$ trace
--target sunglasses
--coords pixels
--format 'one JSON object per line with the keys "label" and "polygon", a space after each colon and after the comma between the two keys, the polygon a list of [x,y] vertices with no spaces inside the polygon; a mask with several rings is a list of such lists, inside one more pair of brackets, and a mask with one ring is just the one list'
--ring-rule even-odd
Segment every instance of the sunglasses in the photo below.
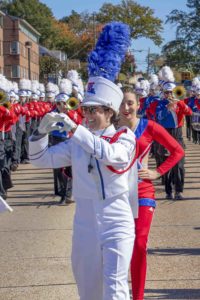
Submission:
{"label": "sunglasses", "polygon": [[163,93],[167,94],[171,94],[173,92],[171,91],[166,91]]}
{"label": "sunglasses", "polygon": [[83,113],[88,113],[92,114],[97,112],[98,111],[100,110],[98,109],[103,109],[104,111],[108,111],[109,109],[109,108],[102,106],[82,106],[82,109]]}

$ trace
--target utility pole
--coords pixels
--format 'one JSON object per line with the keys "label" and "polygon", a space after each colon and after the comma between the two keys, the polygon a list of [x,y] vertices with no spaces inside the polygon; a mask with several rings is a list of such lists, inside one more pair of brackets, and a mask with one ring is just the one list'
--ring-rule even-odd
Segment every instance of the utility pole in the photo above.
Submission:
{"label": "utility pole", "polygon": [[150,48],[148,48],[147,61],[147,74],[149,77],[150,63]]}
{"label": "utility pole", "polygon": [[94,43],[94,48],[96,44],[97,33],[96,35],[96,16],[94,12],[93,14],[93,29]]}

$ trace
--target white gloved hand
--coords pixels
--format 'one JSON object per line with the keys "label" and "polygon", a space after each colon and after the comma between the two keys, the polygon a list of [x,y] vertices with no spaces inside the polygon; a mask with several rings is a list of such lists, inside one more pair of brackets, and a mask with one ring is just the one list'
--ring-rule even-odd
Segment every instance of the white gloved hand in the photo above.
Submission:
{"label": "white gloved hand", "polygon": [[56,118],[58,123],[59,122],[63,123],[64,126],[60,128],[60,131],[66,131],[68,132],[72,130],[72,129],[76,129],[77,127],[76,123],[69,118],[66,114],[62,113],[60,113]]}
{"label": "white gloved hand", "polygon": [[47,113],[42,119],[38,128],[38,132],[41,134],[46,134],[52,131],[56,130],[60,130],[62,128],[58,125],[57,124],[57,116],[58,114],[54,112],[50,112],[52,113]]}

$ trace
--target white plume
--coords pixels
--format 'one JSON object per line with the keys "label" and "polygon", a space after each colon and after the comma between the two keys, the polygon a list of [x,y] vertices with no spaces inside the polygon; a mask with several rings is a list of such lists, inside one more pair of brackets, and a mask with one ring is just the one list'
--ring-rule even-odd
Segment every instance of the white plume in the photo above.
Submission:
{"label": "white plume", "polygon": [[63,78],[60,83],[59,85],[59,89],[60,93],[64,93],[68,95],[69,96],[71,95],[72,91],[72,83],[69,79],[65,78]]}
{"label": "white plume", "polygon": [[78,73],[76,70],[69,70],[67,74],[67,78],[71,81],[72,81],[73,84],[78,85],[79,74]]}
{"label": "white plume", "polygon": [[13,86],[13,89],[16,94],[18,93],[18,83],[16,82],[12,82]]}
{"label": "white plume", "polygon": [[192,86],[196,86],[195,87],[200,84],[199,78],[198,77],[194,77],[192,81]]}
{"label": "white plume", "polygon": [[40,92],[45,92],[45,87],[43,83],[41,83],[40,82],[39,87]]}
{"label": "white plume", "polygon": [[147,94],[149,92],[150,84],[148,80],[143,80],[140,82],[140,86],[142,90],[143,89]]}
{"label": "white plume", "polygon": [[29,89],[28,86],[29,88],[29,83],[27,79],[23,78],[24,79],[20,79],[19,84],[19,89],[21,90],[25,90]]}
{"label": "white plume", "polygon": [[163,80],[166,82],[174,82],[175,80],[173,73],[173,72],[170,67],[166,66],[165,66],[161,69],[162,71]]}
{"label": "white plume", "polygon": [[158,84],[158,76],[156,74],[152,74],[151,73],[149,81],[151,85],[153,82],[154,84]]}

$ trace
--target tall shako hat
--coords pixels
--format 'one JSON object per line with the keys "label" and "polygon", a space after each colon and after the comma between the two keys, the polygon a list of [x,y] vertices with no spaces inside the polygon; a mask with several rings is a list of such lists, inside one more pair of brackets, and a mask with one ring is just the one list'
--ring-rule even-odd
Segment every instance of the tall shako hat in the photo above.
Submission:
{"label": "tall shako hat", "polygon": [[27,79],[23,78],[21,80],[20,78],[19,85],[19,93],[18,91],[19,96],[23,97],[27,97],[28,83]]}
{"label": "tall shako hat", "polygon": [[176,86],[175,82],[174,84],[175,79],[173,73],[173,72],[169,66],[165,66],[161,69],[162,73],[162,77],[164,81],[163,88],[164,91],[172,91]]}
{"label": "tall shako hat", "polygon": [[67,74],[67,78],[72,82],[72,87],[75,91],[76,89],[78,100],[81,101],[83,100],[84,93],[84,89],[82,79],[81,80],[80,76],[76,70],[69,70]]}
{"label": "tall shako hat", "polygon": [[40,93],[39,88],[39,82],[36,80],[32,80],[31,82],[31,86],[32,96],[31,94],[32,99],[38,100],[39,98]]}
{"label": "tall shako hat", "polygon": [[87,88],[82,104],[84,106],[99,105],[106,106],[112,108],[116,112],[118,112],[121,102],[123,98],[123,94],[121,90],[114,82],[118,75],[120,71],[121,65],[125,58],[125,55],[130,45],[130,29],[128,25],[121,22],[111,22],[104,27],[102,32],[100,35],[95,48],[90,54],[88,60],[88,65],[89,79],[87,84]]}
{"label": "tall shako hat", "polygon": [[60,81],[59,88],[59,94],[56,96],[55,101],[58,102],[62,101],[65,102],[70,98],[72,91],[72,83],[69,79],[65,78],[64,78]]}
{"label": "tall shako hat", "polygon": [[55,84],[51,83],[53,82],[48,82],[46,86],[46,96],[49,98],[55,98],[55,97],[57,93],[57,92]]}
{"label": "tall shako hat", "polygon": [[136,94],[140,96],[141,97],[146,97],[148,95],[149,91],[149,85],[150,87],[148,80],[142,80],[139,82],[140,81],[136,82],[135,86],[135,90]]}
{"label": "tall shako hat", "polygon": [[43,83],[39,83],[39,89],[40,93],[39,97],[41,98],[45,98],[45,87]]}
{"label": "tall shako hat", "polygon": [[196,92],[197,85],[198,87],[200,84],[199,78],[198,77],[194,77],[192,81],[191,91]]}
{"label": "tall shako hat", "polygon": [[150,83],[150,89],[152,90],[156,90],[158,87],[159,82],[158,77],[156,74],[151,74],[150,77],[149,81]]}

